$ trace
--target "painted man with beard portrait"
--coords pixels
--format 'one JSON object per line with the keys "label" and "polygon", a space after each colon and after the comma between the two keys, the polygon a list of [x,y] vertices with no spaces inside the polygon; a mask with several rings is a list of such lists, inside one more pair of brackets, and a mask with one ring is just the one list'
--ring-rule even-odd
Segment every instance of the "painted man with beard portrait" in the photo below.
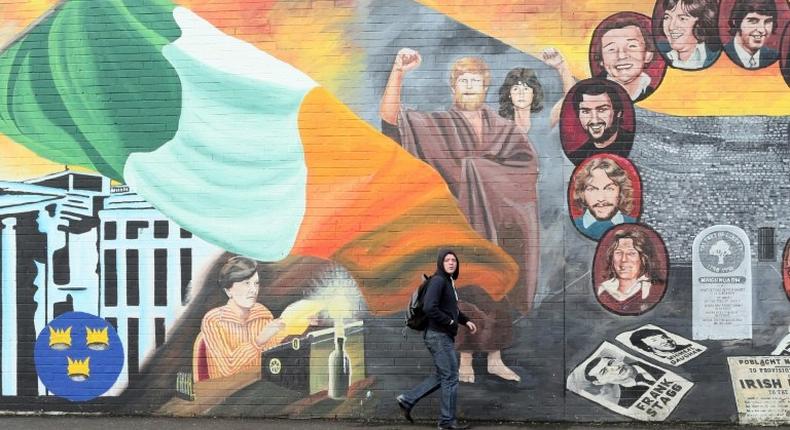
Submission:
{"label": "painted man with beard portrait", "polygon": [[612,82],[600,79],[588,79],[577,84],[573,90],[572,106],[581,126],[588,136],[587,140],[575,150],[567,152],[567,156],[573,163],[578,165],[586,158],[597,153],[604,152],[627,158],[633,144],[634,132],[622,127],[624,110],[623,101],[618,93],[619,85]]}
{"label": "painted man with beard portrait", "polygon": [[[443,177],[472,227],[483,236],[509,253],[519,265],[519,281],[508,297],[508,303],[525,314],[531,307],[537,284],[539,252],[537,199],[536,186],[538,171],[537,155],[525,132],[512,121],[504,119],[484,103],[491,79],[489,68],[483,59],[476,57],[459,58],[451,67],[449,84],[454,99],[449,110],[429,112],[401,108],[401,92],[405,75],[420,65],[422,56],[416,51],[405,47],[397,53],[381,102],[382,131],[411,153],[432,165]],[[469,286],[458,290],[462,300],[461,310],[475,321],[480,321],[478,334],[471,336],[461,332],[458,338],[458,349],[461,353],[460,378],[461,382],[474,382],[475,378],[472,368],[472,351],[487,352],[489,373],[506,380],[519,381],[520,377],[502,362],[500,351],[512,342],[512,319],[507,302],[495,302],[477,287]]]}
{"label": "painted man with beard portrait", "polygon": [[596,157],[585,162],[578,168],[573,177],[573,199],[575,204],[584,211],[581,215],[573,220],[574,224],[579,231],[590,238],[597,240],[608,230],[612,227],[619,224],[636,222],[636,218],[630,215],[634,205],[634,188],[631,179],[626,172],[614,159],[606,157]]}

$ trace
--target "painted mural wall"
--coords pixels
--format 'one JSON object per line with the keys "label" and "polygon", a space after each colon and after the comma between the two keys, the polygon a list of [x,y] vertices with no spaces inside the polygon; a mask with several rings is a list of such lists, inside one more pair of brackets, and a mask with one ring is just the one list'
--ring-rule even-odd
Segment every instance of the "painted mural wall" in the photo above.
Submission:
{"label": "painted mural wall", "polygon": [[[461,330],[455,344],[460,354],[459,416],[476,420],[790,423],[790,5],[786,0],[528,1],[237,0],[7,0],[0,9],[0,410],[231,416],[401,418],[394,397],[421,380],[433,365],[418,333],[404,327],[405,307],[424,274],[434,273],[437,250],[452,248],[463,266],[457,285],[463,311],[479,325],[478,334]],[[434,402],[413,411],[419,419],[434,419]]]}

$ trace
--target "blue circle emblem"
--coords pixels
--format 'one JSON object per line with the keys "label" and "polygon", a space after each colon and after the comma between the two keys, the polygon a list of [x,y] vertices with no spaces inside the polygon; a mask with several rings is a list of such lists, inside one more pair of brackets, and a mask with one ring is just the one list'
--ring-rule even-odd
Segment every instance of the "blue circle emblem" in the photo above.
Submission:
{"label": "blue circle emblem", "polygon": [[55,395],[74,401],[88,401],[106,392],[116,382],[124,363],[124,349],[114,327],[102,318],[84,312],[68,312],[51,321],[39,334],[35,345],[34,356],[37,373],[43,384]]}

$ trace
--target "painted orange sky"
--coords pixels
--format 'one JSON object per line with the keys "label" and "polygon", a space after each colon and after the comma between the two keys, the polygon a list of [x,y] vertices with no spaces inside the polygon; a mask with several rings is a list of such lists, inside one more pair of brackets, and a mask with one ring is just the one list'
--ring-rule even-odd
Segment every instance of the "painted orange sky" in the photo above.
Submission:
{"label": "painted orange sky", "polygon": [[[588,49],[593,30],[606,17],[619,11],[634,11],[650,16],[655,2],[642,0],[622,1],[600,0],[497,0],[495,7],[484,0],[420,0],[420,2],[465,24],[531,54],[538,54],[544,47],[553,46],[559,48],[567,58],[575,76],[579,78],[589,78]],[[790,115],[790,90],[781,76],[778,64],[756,71],[747,71],[734,64],[723,54],[714,66],[702,71],[692,72],[670,69],[656,93],[639,104],[644,108],[663,113],[682,116],[733,115]]]}
{"label": "painted orange sky", "polygon": [[[304,71],[330,90],[334,90],[342,79],[353,79],[365,62],[362,51],[341,30],[355,19],[356,6],[362,0],[305,0],[300,2],[272,0],[228,0],[207,2],[203,0],[176,0],[177,4],[190,8],[227,33],[249,42]],[[641,0],[499,0],[493,6],[488,0],[419,0],[422,4],[530,54],[535,54],[549,46],[557,47],[564,53],[576,77],[583,78],[590,74],[587,58],[589,42],[594,29],[602,19],[615,12],[630,10],[650,15],[654,2]],[[711,68],[696,72],[687,72],[670,69],[656,93],[639,106],[667,114],[685,116],[708,115],[790,115],[790,91],[781,76],[777,64],[758,71],[747,71],[732,64],[725,55]],[[0,2],[0,47],[11,40],[55,4],[58,0],[38,0],[16,1]],[[0,168],[5,179],[23,179],[63,167],[44,161],[5,138],[0,138],[0,149],[4,155]]]}

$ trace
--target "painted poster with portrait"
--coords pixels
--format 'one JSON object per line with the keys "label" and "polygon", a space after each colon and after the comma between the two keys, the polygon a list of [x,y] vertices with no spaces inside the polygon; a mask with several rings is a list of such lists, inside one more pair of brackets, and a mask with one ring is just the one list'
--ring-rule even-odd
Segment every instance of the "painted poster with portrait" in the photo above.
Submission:
{"label": "painted poster with portrait", "polygon": [[621,333],[615,339],[638,353],[663,363],[674,366],[678,366],[686,363],[702,354],[707,348],[702,345],[655,325],[647,324],[639,328]]}
{"label": "painted poster with portrait", "polygon": [[575,168],[568,186],[568,206],[571,220],[578,231],[590,239],[599,240],[604,233],[616,225],[637,222],[641,213],[642,194],[641,179],[635,166],[627,159],[612,154],[604,153],[590,156]]}
{"label": "painted poster with portrait", "polygon": [[720,35],[725,53],[733,63],[747,70],[756,70],[770,66],[779,60],[782,30],[788,21],[789,10],[785,0],[722,0],[720,9],[719,22]]}
{"label": "painted poster with portrait", "polygon": [[610,80],[619,84],[626,90],[632,101],[638,102],[648,97],[659,87],[666,71],[666,63],[663,58],[657,51],[653,41],[651,17],[635,12],[619,12],[604,19],[593,32],[589,54],[589,62],[592,76]]}
{"label": "painted poster with portrait", "polygon": [[691,71],[706,69],[715,63],[721,54],[721,43],[718,27],[719,4],[718,0],[657,0],[653,14],[653,29],[654,39],[658,52],[662,55],[669,66],[678,69]]}
{"label": "painted poster with portrait", "polygon": [[648,421],[664,421],[669,417],[694,384],[673,372],[653,365],[630,354],[608,342],[604,342],[595,352],[577,366],[569,375],[566,382],[567,389],[614,412],[637,420]]}
{"label": "painted poster with portrait", "polygon": [[668,287],[668,256],[664,242],[654,230],[643,224],[622,224],[609,229],[600,240],[596,250],[593,264],[592,285],[594,294],[600,304],[609,311],[619,315],[639,315],[652,309],[661,301]]}
{"label": "painted poster with portrait", "polygon": [[781,340],[777,346],[770,355],[790,356],[790,332]]}
{"label": "painted poster with portrait", "polygon": [[631,98],[621,85],[607,79],[594,78],[580,81],[571,88],[563,102],[560,117],[560,137],[564,152],[569,160],[577,165],[590,156],[605,152],[627,158],[633,145],[635,129],[635,114]]}
{"label": "painted poster with portrait", "polygon": [[785,244],[782,259],[781,271],[782,275],[782,284],[789,301],[790,299],[790,240],[789,238]]}

